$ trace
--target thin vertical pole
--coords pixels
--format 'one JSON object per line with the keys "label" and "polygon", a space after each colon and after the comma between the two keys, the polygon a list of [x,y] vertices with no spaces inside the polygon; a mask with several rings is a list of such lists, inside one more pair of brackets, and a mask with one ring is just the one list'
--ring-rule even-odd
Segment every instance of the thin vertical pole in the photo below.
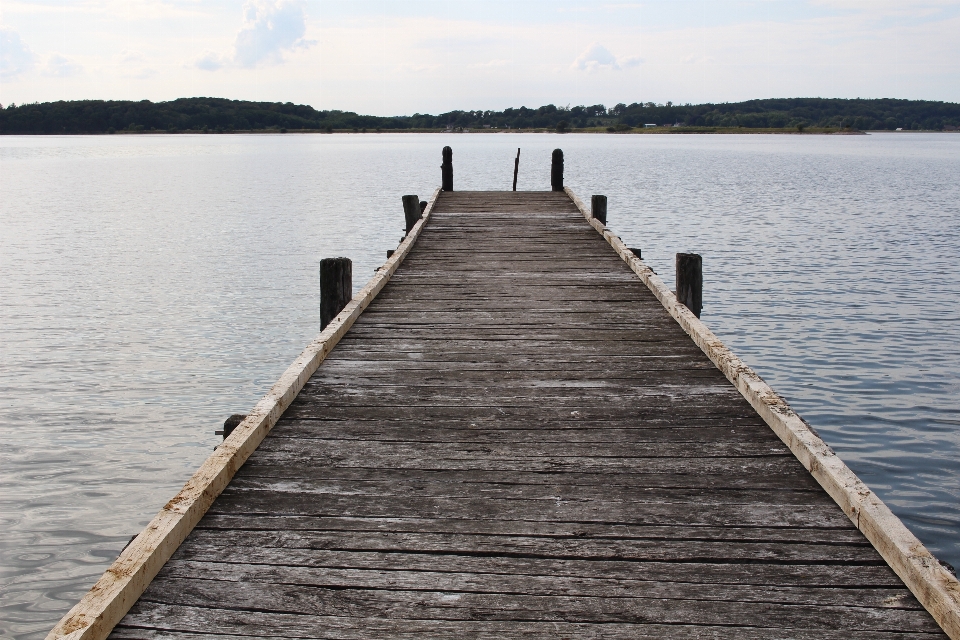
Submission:
{"label": "thin vertical pole", "polygon": [[513,178],[513,191],[517,190],[518,171],[520,154],[520,148],[518,148],[517,155],[515,161],[514,173]]}

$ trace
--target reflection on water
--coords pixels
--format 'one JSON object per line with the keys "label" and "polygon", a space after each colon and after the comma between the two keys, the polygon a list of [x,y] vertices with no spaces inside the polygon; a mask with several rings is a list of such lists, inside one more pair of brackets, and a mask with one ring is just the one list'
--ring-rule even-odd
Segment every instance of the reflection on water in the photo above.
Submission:
{"label": "reflection on water", "polygon": [[322,256],[353,257],[357,289],[403,234],[402,194],[429,195],[439,182],[440,148],[452,145],[457,189],[509,189],[517,146],[523,148],[518,189],[549,189],[550,150],[565,150],[567,183],[582,195],[608,194],[610,226],[670,283],[674,252],[695,250],[705,257],[704,321],[794,405],[850,465],[941,558],[960,566],[960,413],[957,400],[960,387],[960,135],[783,136],[451,135],[354,135],[0,137],[0,438],[0,637],[41,638],[213,449],[224,417],[250,408],[319,329],[317,267]]}

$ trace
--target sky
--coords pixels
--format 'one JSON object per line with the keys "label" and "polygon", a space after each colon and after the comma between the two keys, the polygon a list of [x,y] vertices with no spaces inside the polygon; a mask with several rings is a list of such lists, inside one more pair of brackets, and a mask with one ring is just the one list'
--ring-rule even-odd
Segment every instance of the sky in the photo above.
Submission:
{"label": "sky", "polygon": [[86,99],[168,100],[194,96],[288,102],[376,115],[392,115],[544,105],[731,102],[769,97],[905,98],[960,102],[960,1],[927,0],[679,0],[650,2],[393,0],[0,0],[0,104]]}

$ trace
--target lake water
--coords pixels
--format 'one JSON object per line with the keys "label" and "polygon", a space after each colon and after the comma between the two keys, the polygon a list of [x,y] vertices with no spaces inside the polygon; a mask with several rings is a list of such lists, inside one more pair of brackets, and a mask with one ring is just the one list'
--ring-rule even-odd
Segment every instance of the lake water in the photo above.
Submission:
{"label": "lake water", "polygon": [[439,183],[440,148],[452,145],[457,189],[510,189],[515,149],[521,148],[519,190],[547,190],[552,148],[566,151],[566,182],[583,197],[600,192],[609,196],[608,224],[670,284],[675,252],[692,251],[704,255],[704,320],[732,349],[769,381],[941,559],[960,564],[960,134],[881,134],[865,136],[417,134],[297,135],[172,135],[0,138],[0,638],[40,638],[83,595],[123,547],[182,485],[221,439],[213,434],[227,415],[250,409],[319,329],[318,260],[343,254],[354,259],[354,285],[359,289],[403,234],[402,194],[429,196]]}

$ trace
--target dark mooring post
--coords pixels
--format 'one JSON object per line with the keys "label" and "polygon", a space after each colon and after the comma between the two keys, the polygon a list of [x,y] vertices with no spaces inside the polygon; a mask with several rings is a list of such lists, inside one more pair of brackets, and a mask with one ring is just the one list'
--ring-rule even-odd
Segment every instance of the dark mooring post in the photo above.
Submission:
{"label": "dark mooring post", "polygon": [[442,174],[442,191],[453,191],[453,177],[452,154],[452,148],[448,146],[445,146],[442,151],[442,162],[441,166]]}
{"label": "dark mooring post", "polygon": [[698,254],[676,253],[676,294],[678,301],[685,305],[699,318],[702,310],[702,291],[703,287],[702,270],[702,257]]}
{"label": "dark mooring post", "polygon": [[343,309],[352,298],[352,263],[349,258],[338,257],[322,259],[320,265],[321,311],[321,330],[325,328]]}
{"label": "dark mooring post", "polygon": [[551,179],[551,186],[553,191],[564,191],[563,181],[564,161],[562,149],[554,149],[552,156]]}
{"label": "dark mooring post", "polygon": [[428,201],[421,200],[419,203],[421,215],[424,213],[428,205]]}
{"label": "dark mooring post", "polygon": [[518,169],[519,165],[520,151],[519,147],[516,155],[514,171],[513,180],[513,191],[517,190]]}
{"label": "dark mooring post", "polygon": [[406,229],[406,233],[410,232],[422,215],[419,198],[417,195],[403,195],[402,200],[405,218]]}
{"label": "dark mooring post", "polygon": [[606,225],[607,221],[607,197],[604,195],[592,195],[591,202],[591,213],[592,217],[598,220],[601,224]]}

